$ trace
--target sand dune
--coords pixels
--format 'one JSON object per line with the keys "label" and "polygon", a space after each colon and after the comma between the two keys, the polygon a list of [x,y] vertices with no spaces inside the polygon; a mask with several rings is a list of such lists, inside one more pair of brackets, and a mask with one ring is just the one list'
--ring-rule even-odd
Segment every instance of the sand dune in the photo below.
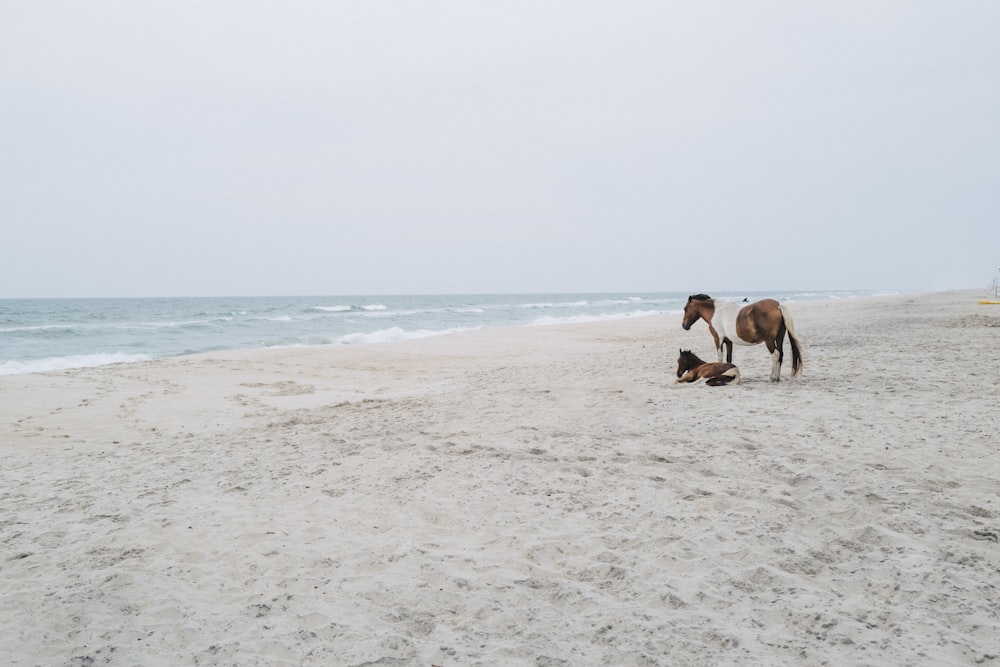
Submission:
{"label": "sand dune", "polygon": [[737,386],[674,385],[673,371],[679,346],[715,358],[704,323],[685,333],[676,314],[604,323],[473,332],[392,344],[237,352],[55,373],[0,377],[0,538],[0,655],[11,665],[824,665],[955,665],[1000,662],[1000,314],[978,303],[970,291],[793,304],[807,364],[801,378],[771,384],[764,347],[735,349],[743,381]]}

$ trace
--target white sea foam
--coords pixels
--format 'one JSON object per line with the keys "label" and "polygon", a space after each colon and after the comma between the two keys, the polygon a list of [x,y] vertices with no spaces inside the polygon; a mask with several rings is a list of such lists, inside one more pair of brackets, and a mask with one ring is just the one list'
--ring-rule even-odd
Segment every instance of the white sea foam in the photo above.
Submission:
{"label": "white sea foam", "polygon": [[360,305],[362,306],[348,305],[318,306],[313,306],[313,310],[324,312],[337,313],[357,311],[372,312],[385,311],[389,308],[383,304]]}
{"label": "white sea foam", "polygon": [[0,362],[0,375],[8,375],[34,373],[101,366],[118,363],[131,363],[150,360],[148,355],[119,353],[99,353],[61,357],[53,357],[31,361],[23,361],[9,360]]}
{"label": "white sea foam", "polygon": [[561,302],[545,302],[527,303],[518,305],[519,308],[530,309],[566,308],[571,307],[586,307],[590,305],[590,302],[583,300],[585,301]]}
{"label": "white sea foam", "polygon": [[390,328],[368,333],[353,333],[342,336],[335,341],[340,344],[357,344],[389,342],[422,338],[470,330],[469,328],[458,328],[442,330],[429,330],[423,329],[407,331],[399,327]]}
{"label": "white sea foam", "polygon": [[89,325],[90,328],[102,328],[128,330],[135,329],[174,329],[194,327],[202,327],[216,323],[232,321],[233,317],[219,317],[211,319],[199,319],[156,321],[130,322],[124,322],[106,325]]}
{"label": "white sea foam", "polygon": [[558,317],[548,316],[542,316],[533,320],[532,325],[549,325],[560,324],[583,323],[614,320],[630,318],[651,316],[661,314],[662,311],[639,310],[624,313],[598,314],[579,314],[575,315]]}
{"label": "white sea foam", "polygon": [[13,333],[26,333],[42,331],[71,331],[76,325],[53,324],[51,325],[32,325],[22,326],[0,327],[0,334]]}

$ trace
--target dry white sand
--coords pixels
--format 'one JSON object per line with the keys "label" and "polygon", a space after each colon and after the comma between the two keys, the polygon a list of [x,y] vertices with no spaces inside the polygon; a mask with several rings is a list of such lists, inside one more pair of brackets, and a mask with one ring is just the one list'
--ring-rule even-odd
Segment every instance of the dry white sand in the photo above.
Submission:
{"label": "dry white sand", "polygon": [[730,387],[674,385],[675,360],[682,345],[712,360],[711,338],[702,322],[686,333],[677,314],[599,324],[482,331],[396,344],[239,352],[130,365],[0,378],[0,657],[11,665],[952,665],[1000,661],[1000,306],[979,306],[971,291],[794,305],[806,357],[805,375],[794,381],[768,382],[769,362],[763,346],[735,349],[743,383]]}

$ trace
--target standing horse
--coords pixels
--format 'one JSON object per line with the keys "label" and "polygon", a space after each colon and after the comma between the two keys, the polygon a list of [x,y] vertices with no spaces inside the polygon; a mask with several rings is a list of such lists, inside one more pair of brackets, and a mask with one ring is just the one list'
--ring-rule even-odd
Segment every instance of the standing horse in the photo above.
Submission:
{"label": "standing horse", "polygon": [[687,382],[689,383],[704,379],[709,386],[717,386],[729,384],[737,384],[741,378],[737,367],[731,363],[721,362],[705,362],[692,352],[688,350],[680,350],[676,374],[677,378],[676,383]]}
{"label": "standing horse", "polygon": [[726,361],[731,363],[733,343],[750,346],[764,342],[772,358],[771,381],[780,382],[780,372],[784,354],[783,349],[784,338],[787,330],[792,353],[792,378],[802,372],[801,344],[794,330],[791,315],[786,307],[771,299],[765,299],[743,307],[728,301],[716,301],[704,293],[690,296],[685,307],[682,327],[687,331],[700,318],[706,322],[715,342],[719,361],[723,361],[723,347],[726,347]]}

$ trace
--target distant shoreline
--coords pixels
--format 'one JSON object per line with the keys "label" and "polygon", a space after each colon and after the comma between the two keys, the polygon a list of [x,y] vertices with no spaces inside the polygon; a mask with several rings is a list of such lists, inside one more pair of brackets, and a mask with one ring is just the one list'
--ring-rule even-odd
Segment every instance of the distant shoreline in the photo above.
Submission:
{"label": "distant shoreline", "polygon": [[[423,296],[231,297],[127,299],[83,299],[0,301],[5,316],[0,328],[0,375],[50,371],[184,356],[217,350],[377,343],[487,328],[594,321],[679,312],[688,294],[666,291],[662,293],[628,293]],[[793,301],[803,301],[872,296],[876,291],[783,292],[718,294],[738,300],[766,296]]]}

